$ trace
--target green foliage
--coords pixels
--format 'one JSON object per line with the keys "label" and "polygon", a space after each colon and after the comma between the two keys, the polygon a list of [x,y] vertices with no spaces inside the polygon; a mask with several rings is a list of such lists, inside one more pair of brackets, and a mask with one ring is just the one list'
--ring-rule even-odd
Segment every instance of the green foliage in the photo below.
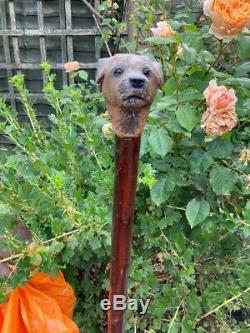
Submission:
{"label": "green foliage", "polygon": [[[239,158],[241,150],[249,148],[250,122],[248,36],[242,35],[229,43],[219,42],[208,34],[208,24],[197,5],[197,1],[189,0],[172,7],[172,1],[137,1],[132,21],[138,29],[138,34],[131,44],[122,39],[123,23],[117,23],[118,14],[110,9],[110,2],[102,2],[101,14],[108,13],[103,23],[103,41],[112,41],[123,50],[131,51],[137,49],[161,62],[164,70],[165,84],[157,96],[148,119],[142,141],[131,266],[129,284],[129,297],[134,298],[152,298],[147,314],[142,316],[135,312],[128,312],[126,328],[128,332],[172,333],[249,332],[249,305],[250,258],[249,254],[250,214],[249,161]],[[43,64],[43,69],[49,80],[44,90],[51,109],[48,124],[39,124],[22,75],[15,76],[11,81],[18,92],[26,115],[26,121],[22,123],[17,113],[0,99],[1,131],[14,145],[12,149],[1,149],[0,188],[1,203],[0,208],[1,223],[0,230],[4,236],[3,246],[9,250],[16,267],[15,272],[6,279],[0,279],[2,291],[23,284],[35,268],[56,274],[61,268],[76,290],[78,301],[75,318],[84,333],[106,332],[106,314],[100,310],[100,301],[107,297],[110,248],[114,161],[113,152],[113,138],[106,138],[102,133],[102,125],[109,121],[101,114],[97,116],[97,110],[104,109],[102,97],[87,84],[87,72],[81,71],[75,75],[84,80],[85,84],[76,84],[59,91],[55,89],[55,79],[48,64]],[[200,127],[201,116],[206,109],[203,92],[212,78],[217,78],[219,84],[234,88],[238,99],[236,110],[239,120],[236,128],[220,137],[207,137]],[[175,38],[161,40],[149,37],[149,31],[155,22],[166,17],[177,32]],[[33,241],[28,246],[9,232],[18,218],[32,231]],[[181,44],[184,50],[183,58],[177,55],[177,47]],[[111,34],[110,25],[117,30]],[[2,292],[0,299],[4,300],[6,294]]]}
{"label": "green foliage", "polygon": [[189,202],[186,208],[186,216],[189,223],[191,227],[192,228],[201,223],[209,216],[210,208],[209,203],[203,198],[200,200],[194,199]]}
{"label": "green foliage", "polygon": [[153,153],[157,154],[163,157],[171,150],[172,146],[173,143],[171,138],[167,135],[166,131],[165,131],[161,129],[157,130],[158,129],[154,129],[154,131],[152,131],[148,139],[148,141]]}

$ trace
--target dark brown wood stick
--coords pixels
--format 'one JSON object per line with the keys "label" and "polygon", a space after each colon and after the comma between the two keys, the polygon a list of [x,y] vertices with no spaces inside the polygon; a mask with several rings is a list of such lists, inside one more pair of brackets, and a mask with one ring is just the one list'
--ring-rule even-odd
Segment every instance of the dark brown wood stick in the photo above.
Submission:
{"label": "dark brown wood stick", "polygon": [[[116,141],[115,154],[116,158],[115,167],[115,180],[114,195],[113,218],[112,245],[110,283],[109,301],[112,304],[114,295],[123,295],[127,298],[127,287],[128,273],[130,258],[132,239],[132,234],[134,215],[134,206],[137,181],[139,154],[140,148],[140,137],[132,138],[120,138],[116,136]],[[114,310],[112,305],[111,307],[108,319],[108,333],[124,333],[125,317],[125,311],[121,310]]]}

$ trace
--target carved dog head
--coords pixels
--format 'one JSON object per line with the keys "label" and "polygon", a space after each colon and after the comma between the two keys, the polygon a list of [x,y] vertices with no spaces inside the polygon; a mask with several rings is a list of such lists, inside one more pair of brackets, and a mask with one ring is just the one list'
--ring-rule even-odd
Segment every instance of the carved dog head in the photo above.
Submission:
{"label": "carved dog head", "polygon": [[148,57],[131,54],[118,54],[110,58],[99,59],[97,74],[97,82],[100,84],[101,90],[106,100],[109,112],[112,119],[113,128],[116,134],[121,137],[135,137],[140,135],[143,130],[145,121],[149,108],[153,101],[158,88],[163,84],[163,77],[161,67],[158,63],[152,62]]}

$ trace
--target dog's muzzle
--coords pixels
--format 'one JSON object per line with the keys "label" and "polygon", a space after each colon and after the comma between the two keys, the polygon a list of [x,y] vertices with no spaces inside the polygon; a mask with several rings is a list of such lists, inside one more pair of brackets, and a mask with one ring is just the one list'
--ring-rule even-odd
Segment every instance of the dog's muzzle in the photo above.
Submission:
{"label": "dog's muzzle", "polygon": [[137,76],[132,76],[134,77],[129,77],[127,81],[122,83],[119,90],[121,99],[121,102],[122,106],[127,107],[136,107],[134,108],[142,107],[148,104],[148,96],[149,98],[148,89],[148,83],[143,77]]}

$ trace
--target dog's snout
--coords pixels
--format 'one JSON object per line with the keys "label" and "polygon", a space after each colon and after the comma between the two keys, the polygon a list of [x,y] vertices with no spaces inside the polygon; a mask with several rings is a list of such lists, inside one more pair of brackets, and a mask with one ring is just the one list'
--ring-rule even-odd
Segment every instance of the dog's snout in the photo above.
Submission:
{"label": "dog's snout", "polygon": [[145,84],[145,79],[140,77],[131,77],[129,80],[132,87],[133,88],[143,88]]}

